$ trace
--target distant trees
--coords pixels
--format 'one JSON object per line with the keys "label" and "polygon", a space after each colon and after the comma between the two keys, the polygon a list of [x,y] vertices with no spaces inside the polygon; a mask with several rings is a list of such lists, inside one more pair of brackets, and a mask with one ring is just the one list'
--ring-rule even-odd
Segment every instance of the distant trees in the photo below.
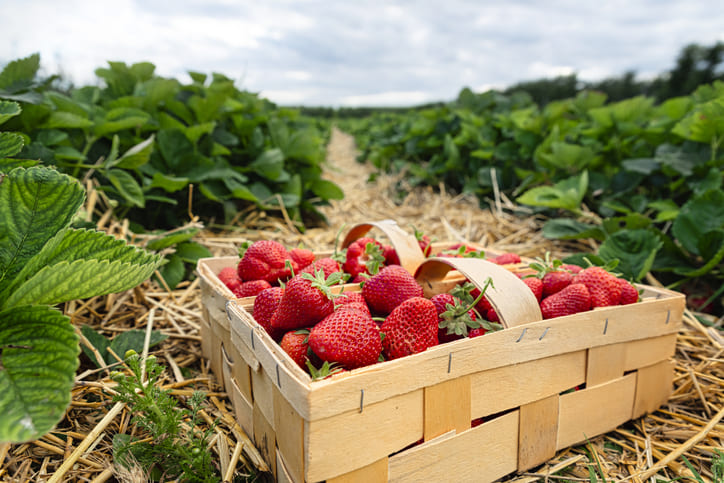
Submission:
{"label": "distant trees", "polygon": [[689,44],[682,49],[678,56],[674,67],[651,80],[636,80],[635,71],[627,71],[619,77],[614,77],[595,82],[584,82],[579,80],[575,74],[548,79],[520,82],[506,89],[504,93],[508,94],[523,91],[531,95],[536,103],[543,105],[551,101],[573,97],[581,90],[596,90],[605,93],[609,101],[617,101],[639,95],[647,95],[660,101],[673,97],[691,94],[698,86],[718,80],[724,80],[724,42],[718,42],[711,46],[703,46],[696,44]]}

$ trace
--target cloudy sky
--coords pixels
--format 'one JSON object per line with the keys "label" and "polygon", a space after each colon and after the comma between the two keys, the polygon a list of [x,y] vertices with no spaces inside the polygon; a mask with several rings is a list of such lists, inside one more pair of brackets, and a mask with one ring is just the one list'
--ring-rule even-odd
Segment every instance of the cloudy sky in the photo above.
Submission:
{"label": "cloudy sky", "polygon": [[611,1],[549,0],[422,0],[416,1],[252,0],[112,0],[0,0],[2,15],[0,19],[0,65],[39,51],[44,73],[62,73],[79,85],[99,83],[93,71],[111,61],[155,63],[157,74],[189,82],[187,71],[218,72],[237,81],[239,88],[254,91],[279,104],[341,106],[368,105],[410,105],[454,98],[465,85],[478,92],[523,81],[574,73],[584,80],[596,80],[634,70],[639,78],[652,77],[672,68],[680,49],[689,42],[708,46],[724,39],[724,8],[719,0],[615,0]]}

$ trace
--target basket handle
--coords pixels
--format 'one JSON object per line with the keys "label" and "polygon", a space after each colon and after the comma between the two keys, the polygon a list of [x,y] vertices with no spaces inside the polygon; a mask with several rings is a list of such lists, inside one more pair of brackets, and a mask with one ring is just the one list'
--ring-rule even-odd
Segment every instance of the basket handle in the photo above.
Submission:
{"label": "basket handle", "polygon": [[420,248],[416,238],[400,228],[396,222],[388,219],[384,220],[360,223],[351,227],[341,244],[341,248],[346,248],[353,242],[367,234],[372,228],[376,228],[383,232],[388,238],[395,249],[400,260],[400,264],[409,272],[414,274],[416,269],[424,262],[425,256]]}
{"label": "basket handle", "polygon": [[416,279],[423,287],[426,298],[435,295],[436,282],[441,282],[450,270],[457,270],[481,290],[485,282],[489,276],[493,281],[493,285],[488,287],[484,295],[496,311],[504,328],[519,326],[528,323],[543,320],[539,305],[532,291],[514,274],[508,270],[496,264],[482,259],[470,258],[440,257],[430,257],[420,265],[415,274]]}

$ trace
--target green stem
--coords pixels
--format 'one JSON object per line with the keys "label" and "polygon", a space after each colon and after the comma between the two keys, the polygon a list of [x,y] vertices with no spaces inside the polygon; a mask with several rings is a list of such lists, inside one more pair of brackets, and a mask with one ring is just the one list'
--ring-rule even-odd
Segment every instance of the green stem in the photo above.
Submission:
{"label": "green stem", "polygon": [[85,166],[83,162],[86,160],[88,152],[92,146],[98,138],[92,135],[86,134],[86,143],[82,151],[83,159],[78,161],[75,165],[73,172],[73,177],[78,178],[81,167]]}

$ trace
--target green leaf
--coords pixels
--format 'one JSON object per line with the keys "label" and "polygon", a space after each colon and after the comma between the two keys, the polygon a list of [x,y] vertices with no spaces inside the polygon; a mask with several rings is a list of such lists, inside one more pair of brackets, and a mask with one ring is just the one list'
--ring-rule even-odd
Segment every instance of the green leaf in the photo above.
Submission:
{"label": "green leaf", "polygon": [[157,136],[159,149],[168,166],[175,171],[183,165],[183,161],[186,156],[194,152],[194,146],[181,130],[175,129],[165,129],[159,131]]}
{"label": "green leaf", "polygon": [[627,278],[639,281],[651,270],[656,254],[663,244],[659,237],[652,231],[644,229],[635,229],[633,230],[621,230],[611,235],[601,244],[598,254],[607,261],[618,259],[619,263],[615,269],[622,273]]}
{"label": "green leaf", "polygon": [[120,168],[127,169],[135,169],[144,165],[148,162],[153,151],[155,136],[151,135],[149,138],[131,147],[116,161],[109,165]]}
{"label": "green leaf", "polygon": [[99,361],[93,351],[84,344],[81,347],[86,356],[99,368],[113,361],[106,360],[108,354],[107,349],[110,344],[109,340],[101,334],[97,332],[87,325],[83,325],[80,329],[85,338],[98,352],[103,360],[104,364]]}
{"label": "green leaf", "polygon": [[560,181],[552,186],[543,186],[535,187],[527,191],[516,199],[520,203],[535,206],[542,206],[565,209],[575,212],[579,211],[580,205],[587,190],[588,184],[588,172],[584,171],[578,176],[574,176]]}
{"label": "green leaf", "polygon": [[310,190],[316,195],[325,200],[329,200],[333,199],[338,200],[344,199],[344,193],[339,186],[331,181],[319,178],[315,180],[311,185]]}
{"label": "green leaf", "polygon": [[150,241],[147,245],[147,249],[158,251],[168,247],[191,240],[200,230],[197,228],[186,228],[181,230],[175,231],[160,238]]}
{"label": "green leaf", "polygon": [[719,229],[724,228],[724,190],[711,190],[686,202],[682,207],[672,226],[672,233],[680,244],[689,252],[700,256],[699,242],[705,233]]}
{"label": "green leaf", "polygon": [[68,406],[78,364],[78,339],[68,317],[57,310],[40,306],[26,306],[0,311],[0,385],[3,389],[0,393],[0,442],[17,443],[37,439],[52,429],[63,417]]}
{"label": "green leaf", "polygon": [[250,168],[260,175],[272,181],[285,181],[290,178],[284,170],[284,154],[280,149],[274,148],[264,152],[254,161],[248,166]]}
{"label": "green leaf", "polygon": [[73,217],[85,198],[85,192],[77,180],[51,169],[42,167],[16,168],[0,180],[0,294],[27,263],[57,232],[70,225]]}
{"label": "green leaf", "polygon": [[20,114],[21,113],[21,109],[20,105],[16,102],[0,100],[0,124],[2,124],[11,118]]}
{"label": "green leaf", "polygon": [[85,159],[85,155],[71,146],[58,146],[54,151],[56,159],[63,160],[70,160],[81,161]]}
{"label": "green leaf", "polygon": [[145,205],[145,201],[142,189],[133,176],[129,173],[121,169],[110,169],[105,174],[112,184],[127,201],[136,206],[143,208]]}
{"label": "green leaf", "polygon": [[27,57],[20,59],[14,60],[5,65],[0,75],[0,89],[5,90],[11,90],[20,84],[27,84],[33,81],[40,66],[40,56],[37,52]]}
{"label": "green leaf", "polygon": [[92,127],[94,123],[86,117],[79,116],[79,115],[67,112],[54,111],[42,125],[42,128],[47,129],[74,129],[72,128],[84,129]]}
{"label": "green leaf", "polygon": [[[137,285],[147,278],[160,263],[160,257],[127,244],[123,241],[98,231],[81,229],[77,230],[69,229],[61,232],[48,243],[33,257],[28,261],[18,275],[11,294],[2,306],[45,303],[50,305],[78,298],[83,298],[126,290]],[[86,283],[81,280],[85,275],[68,273],[68,264],[82,270],[97,270],[91,276],[104,279],[97,283]]]}
{"label": "green leaf", "polygon": [[213,256],[211,252],[201,244],[194,242],[185,242],[177,245],[176,248],[176,255],[178,256],[186,263],[196,264],[199,259],[211,257]]}
{"label": "green leaf", "polygon": [[602,228],[595,225],[580,222],[572,219],[564,218],[548,220],[543,227],[542,232],[546,238],[567,240],[574,239],[581,239],[592,238],[599,241],[603,241],[606,237],[606,234]]}
{"label": "green leaf", "polygon": [[177,254],[173,254],[167,257],[168,262],[159,269],[159,271],[165,282],[172,290],[185,278],[186,268],[182,259]]}
{"label": "green leaf", "polygon": [[0,156],[1,158],[13,156],[20,152],[24,145],[24,138],[18,134],[10,132],[0,132]]}
{"label": "green leaf", "polygon": [[683,269],[679,268],[674,270],[675,273],[683,275],[687,277],[700,277],[706,275],[717,267],[721,263],[724,258],[724,230],[716,230],[705,233],[699,241],[698,247],[703,259],[705,262],[702,266],[692,269]]}
{"label": "green leaf", "polygon": [[[110,343],[110,347],[114,352],[122,357],[128,350],[132,349],[140,354],[144,348],[145,336],[145,330],[131,329],[116,336]],[[152,330],[150,336],[149,348],[157,345],[168,338],[168,336],[158,331]],[[106,363],[110,362],[106,358]]]}
{"label": "green leaf", "polygon": [[153,188],[161,188],[170,193],[178,191],[186,187],[189,183],[188,178],[170,176],[160,172],[154,172],[150,187]]}

